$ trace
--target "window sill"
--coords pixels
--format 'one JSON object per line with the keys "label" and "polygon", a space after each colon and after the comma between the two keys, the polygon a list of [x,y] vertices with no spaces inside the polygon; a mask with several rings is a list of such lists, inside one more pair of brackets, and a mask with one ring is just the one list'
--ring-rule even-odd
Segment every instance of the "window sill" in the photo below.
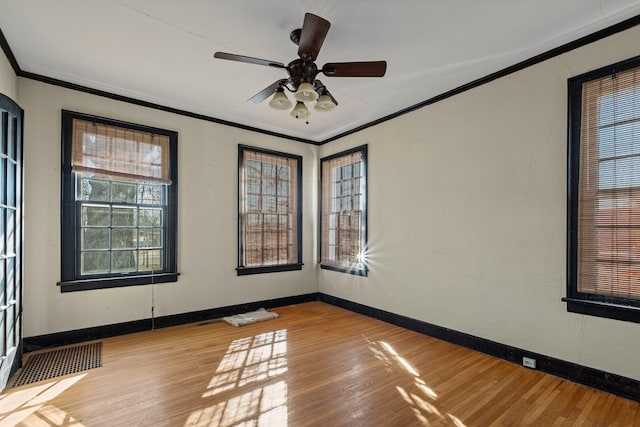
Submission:
{"label": "window sill", "polygon": [[350,274],[365,277],[369,276],[368,275],[368,269],[352,269],[334,266],[322,264],[321,263],[320,268],[323,269]]}
{"label": "window sill", "polygon": [[160,274],[116,277],[93,279],[86,279],[67,281],[62,281],[57,283],[62,293],[80,291],[100,289],[133,286],[146,285],[162,283],[177,282],[179,273],[158,273]]}
{"label": "window sill", "polygon": [[277,272],[294,271],[301,270],[303,265],[304,264],[287,264],[285,265],[277,265],[258,267],[240,267],[236,268],[237,276]]}
{"label": "window sill", "polygon": [[600,317],[639,323],[640,323],[640,307],[610,303],[606,302],[571,298],[566,297],[561,300],[567,303],[567,311],[570,312]]}

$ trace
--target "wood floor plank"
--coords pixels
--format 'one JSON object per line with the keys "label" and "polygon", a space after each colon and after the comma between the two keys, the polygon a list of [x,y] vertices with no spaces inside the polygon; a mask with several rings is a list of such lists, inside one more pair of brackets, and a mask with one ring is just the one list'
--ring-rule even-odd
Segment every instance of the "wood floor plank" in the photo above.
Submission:
{"label": "wood floor plank", "polygon": [[6,390],[0,396],[0,425],[131,426],[401,426],[588,426],[640,426],[640,403],[595,390],[319,302],[277,308],[280,318],[238,328],[216,320],[116,337],[103,340],[103,367],[93,370]]}

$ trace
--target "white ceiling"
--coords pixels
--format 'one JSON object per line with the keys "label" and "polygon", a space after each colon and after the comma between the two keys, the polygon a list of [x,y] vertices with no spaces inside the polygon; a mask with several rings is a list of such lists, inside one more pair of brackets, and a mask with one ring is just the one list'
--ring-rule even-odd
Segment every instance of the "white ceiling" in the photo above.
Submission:
{"label": "white ceiling", "polygon": [[[0,27],[22,71],[36,74],[116,94],[310,141],[322,141],[389,115],[514,64],[639,14],[640,0],[371,0],[265,0],[261,1],[237,0],[0,0]],[[287,112],[271,110],[267,104],[249,104],[246,100],[276,80],[287,77],[285,70],[212,58],[214,51],[222,51],[287,63],[297,57],[297,47],[288,39],[291,30],[302,27],[304,12],[310,12],[331,21],[331,27],[316,61],[319,67],[328,62],[387,60],[387,75],[382,78],[333,78],[319,75],[339,104],[335,111],[324,113],[312,111],[309,124],[291,118]]]}

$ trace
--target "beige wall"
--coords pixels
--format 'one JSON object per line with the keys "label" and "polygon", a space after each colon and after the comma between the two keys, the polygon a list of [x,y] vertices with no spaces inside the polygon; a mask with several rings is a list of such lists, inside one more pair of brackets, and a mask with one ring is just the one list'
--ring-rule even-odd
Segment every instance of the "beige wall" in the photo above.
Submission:
{"label": "beige wall", "polygon": [[7,58],[2,50],[0,50],[0,93],[10,98],[15,101],[17,96],[17,78],[13,69]]}
{"label": "beige wall", "polygon": [[322,270],[319,274],[319,290],[328,294],[502,343],[640,380],[638,324],[569,313],[561,299],[566,293],[567,78],[640,54],[640,27],[635,28],[392,120],[321,147],[320,157],[365,143],[369,144],[369,236],[371,269],[368,279]]}
{"label": "beige wall", "polygon": [[[178,264],[181,275],[177,283],[154,285],[156,315],[160,316],[308,293],[317,292],[317,277],[314,267],[314,199],[309,195],[314,192],[317,147],[128,104],[21,78],[18,83],[19,100],[26,113],[24,145],[25,182],[24,305],[24,333],[25,337],[147,318],[151,315],[152,286],[140,286],[68,293],[61,294],[56,284],[60,277],[60,147],[61,109],[65,109],[179,131],[179,186]],[[303,155],[303,237],[303,271],[298,271],[237,277],[235,270],[237,263],[237,147],[239,143]]]}

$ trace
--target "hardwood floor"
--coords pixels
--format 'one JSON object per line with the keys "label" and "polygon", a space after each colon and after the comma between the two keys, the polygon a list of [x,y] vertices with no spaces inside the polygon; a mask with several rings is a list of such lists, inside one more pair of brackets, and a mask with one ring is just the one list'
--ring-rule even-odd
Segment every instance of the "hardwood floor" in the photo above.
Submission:
{"label": "hardwood floor", "polygon": [[0,397],[0,425],[57,426],[478,426],[640,426],[640,404],[472,351],[320,302],[312,302],[275,309],[280,318],[239,328],[215,321],[181,326],[111,338],[103,340],[103,366],[97,369],[7,390]]}

